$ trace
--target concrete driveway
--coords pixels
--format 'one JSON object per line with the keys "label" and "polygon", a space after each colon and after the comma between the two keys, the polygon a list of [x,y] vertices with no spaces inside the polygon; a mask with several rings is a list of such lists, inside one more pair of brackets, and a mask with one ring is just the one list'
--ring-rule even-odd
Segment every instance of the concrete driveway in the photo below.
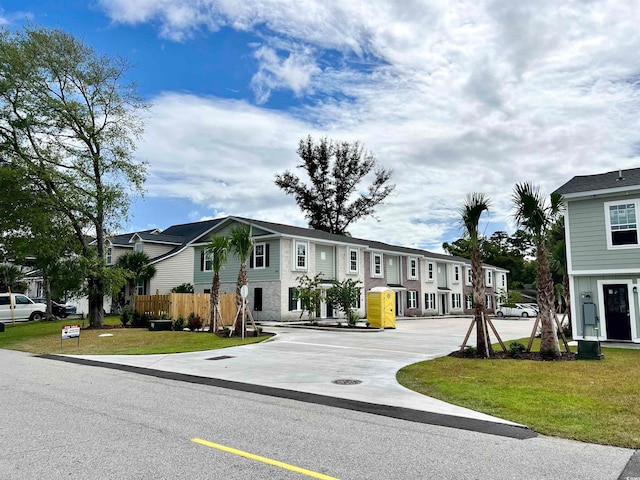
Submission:
{"label": "concrete driveway", "polygon": [[[446,355],[461,345],[471,320],[467,318],[434,317],[421,319],[398,319],[395,330],[373,331],[328,331],[310,330],[280,326],[268,326],[264,328],[277,334],[269,341],[256,344],[211,351],[205,351],[179,354],[74,356],[78,358],[188,375],[226,380],[375,404],[513,425],[508,421],[456,406],[410,391],[397,383],[395,376],[397,371],[405,365]],[[494,319],[494,323],[504,342],[530,335],[533,324],[533,319]],[[470,342],[475,343],[475,331]]]}

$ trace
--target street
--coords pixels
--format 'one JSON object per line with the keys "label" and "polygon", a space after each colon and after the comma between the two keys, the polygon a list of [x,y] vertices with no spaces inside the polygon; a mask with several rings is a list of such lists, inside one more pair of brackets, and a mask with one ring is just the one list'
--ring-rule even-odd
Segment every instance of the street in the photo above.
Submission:
{"label": "street", "polygon": [[[540,436],[522,440],[413,422],[332,407],[125,372],[40,358],[19,352],[0,350],[0,384],[2,412],[0,416],[0,479],[72,478],[83,479],[151,478],[274,479],[316,478],[364,479],[463,479],[486,478],[567,479],[617,479],[633,452],[629,450],[579,443]],[[225,451],[208,444],[226,447]],[[243,452],[257,457],[240,456]]]}

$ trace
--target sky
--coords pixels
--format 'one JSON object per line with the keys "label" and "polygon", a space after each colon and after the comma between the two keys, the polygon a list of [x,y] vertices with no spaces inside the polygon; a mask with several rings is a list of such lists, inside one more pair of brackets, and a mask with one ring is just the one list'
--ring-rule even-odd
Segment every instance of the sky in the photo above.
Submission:
{"label": "sky", "polygon": [[576,175],[587,175],[640,166],[640,0],[431,0],[245,0],[0,0],[0,25],[20,30],[26,23],[63,29],[105,54],[127,58],[134,65],[128,75],[151,106],[135,158],[149,163],[144,197],[132,200],[130,218],[123,221],[122,231],[133,231],[232,215],[306,227],[306,220],[293,199],[274,185],[275,175],[289,170],[304,179],[296,152],[299,140],[308,136],[362,143],[375,156],[380,166],[393,170],[394,193],[376,209],[375,218],[362,219],[348,229],[353,236],[440,252],[442,244],[460,238],[459,211],[468,192],[483,192],[492,202],[491,212],[481,221],[481,232],[514,231],[512,196],[514,184],[529,180],[548,194]]}

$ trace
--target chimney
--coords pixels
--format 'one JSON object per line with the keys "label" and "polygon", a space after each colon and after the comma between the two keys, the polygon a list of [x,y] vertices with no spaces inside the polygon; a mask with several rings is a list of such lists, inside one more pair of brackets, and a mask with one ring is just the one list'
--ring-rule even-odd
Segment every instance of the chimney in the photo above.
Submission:
{"label": "chimney", "polygon": [[620,181],[625,180],[625,179],[622,174],[622,169],[619,169],[618,179],[617,177],[616,181]]}

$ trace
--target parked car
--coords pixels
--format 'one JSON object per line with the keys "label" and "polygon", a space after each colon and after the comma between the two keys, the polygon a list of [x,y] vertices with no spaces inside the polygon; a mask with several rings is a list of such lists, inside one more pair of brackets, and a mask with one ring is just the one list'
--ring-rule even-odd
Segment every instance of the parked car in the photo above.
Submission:
{"label": "parked car", "polygon": [[500,317],[506,316],[529,317],[535,317],[538,313],[536,309],[526,304],[516,304],[512,306],[507,306],[503,305],[495,314]]}
{"label": "parked car", "polygon": [[[66,318],[70,314],[75,314],[77,310],[75,306],[62,303],[52,300],[52,314],[58,317],[62,318]],[[46,299],[41,297],[31,299],[35,302],[40,303],[44,303],[46,306]]]}
{"label": "parked car", "polygon": [[13,303],[13,318],[16,320],[34,320],[32,321],[42,320],[46,311],[46,304],[34,302],[25,295],[12,293],[0,293],[0,321],[12,321],[12,315],[10,303]]}

